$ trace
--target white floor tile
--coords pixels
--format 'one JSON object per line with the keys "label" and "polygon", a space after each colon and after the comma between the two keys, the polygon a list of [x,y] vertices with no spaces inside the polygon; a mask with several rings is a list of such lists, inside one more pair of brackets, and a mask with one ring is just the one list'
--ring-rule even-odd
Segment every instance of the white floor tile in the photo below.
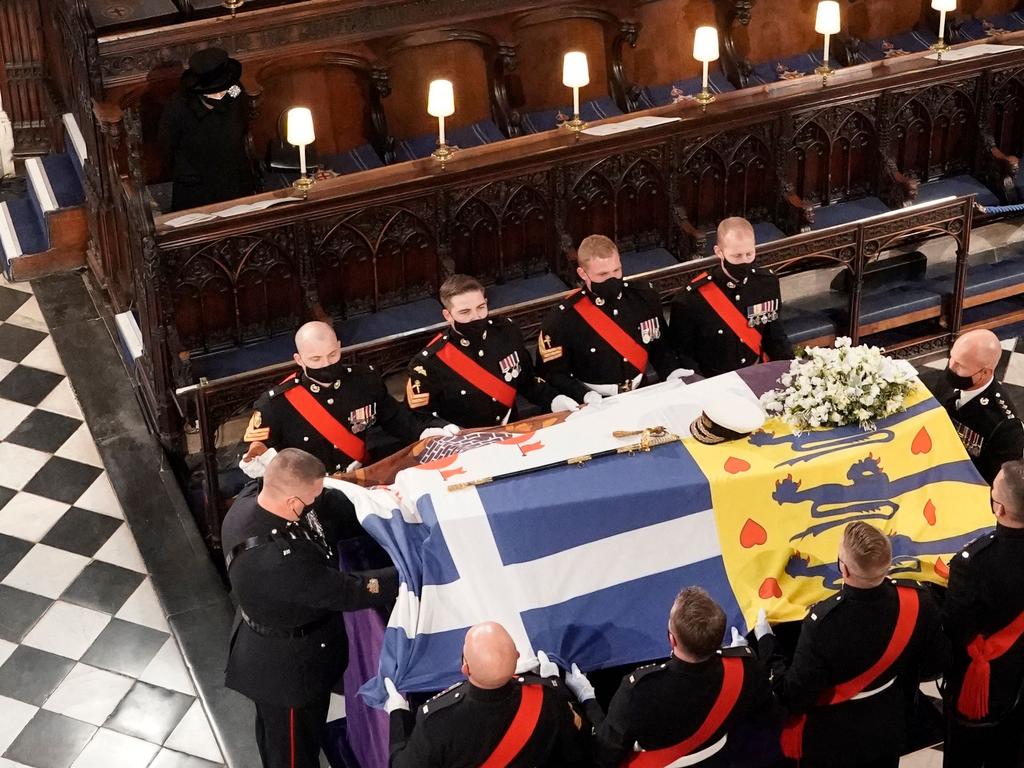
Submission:
{"label": "white floor tile", "polygon": [[164,745],[168,748],[184,752],[215,762],[223,762],[222,756],[200,701],[196,699],[188,711],[166,741]]}
{"label": "white floor tile", "polygon": [[94,559],[120,566],[141,573],[146,573],[145,566],[131,533],[127,526],[123,525],[114,533],[95,555]]}
{"label": "white floor tile", "polygon": [[117,618],[139,624],[165,632],[170,632],[163,610],[152,585],[151,580],[147,578],[139,586],[116,614]]}
{"label": "white floor tile", "polygon": [[29,766],[25,766],[24,764],[15,762],[4,758],[0,758],[0,768],[30,768]]}
{"label": "white floor tile", "polygon": [[49,458],[49,454],[40,451],[9,443],[0,443],[0,485],[16,490],[19,490],[27,484]]}
{"label": "white floor tile", "polygon": [[80,663],[75,666],[64,680],[45,702],[43,709],[57,713],[98,726],[103,724],[135,683],[131,678],[126,677]]}
{"label": "white floor tile", "polygon": [[138,768],[148,765],[159,750],[160,746],[110,730],[100,728],[89,743],[72,764],[71,768]]}
{"label": "white floor tile", "polygon": [[39,404],[40,409],[57,413],[70,417],[80,419],[84,418],[69,381],[66,377]]}
{"label": "white floor tile", "polygon": [[75,506],[98,513],[122,519],[123,515],[120,505],[113,490],[106,472],[104,470],[76,502]]}
{"label": "white floor tile", "polygon": [[[33,410],[30,406],[0,398],[0,440],[5,439]],[[8,361],[0,360],[0,379],[11,370],[5,366]]]}
{"label": "white floor tile", "polygon": [[1024,385],[1024,354],[1011,354],[1008,363],[1003,379],[1005,383],[1013,384],[1019,386]]}
{"label": "white floor tile", "polygon": [[36,713],[38,708],[10,698],[0,696],[0,755],[6,750]]}
{"label": "white floor tile", "polygon": [[30,283],[25,281],[19,282],[14,282],[8,281],[6,277],[2,274],[0,274],[0,286],[6,287],[26,293],[31,294],[33,293]]}
{"label": "white floor tile", "polygon": [[40,541],[71,505],[21,491],[4,506],[0,510],[0,533],[35,542]]}
{"label": "white floor tile", "polygon": [[170,636],[163,646],[154,657],[139,678],[144,682],[191,695],[196,693],[190,676],[185,665],[179,648],[174,638]]}
{"label": "white floor tile", "polygon": [[67,375],[51,336],[47,336],[22,360],[21,364],[63,375]]}
{"label": "white floor tile", "polygon": [[36,544],[0,583],[30,592],[55,599],[70,585],[88,563],[89,559],[85,557],[41,544]]}
{"label": "white floor tile", "polygon": [[23,640],[23,644],[76,660],[80,659],[111,620],[109,615],[90,609],[57,600],[46,612]]}
{"label": "white floor tile", "polygon": [[0,640],[0,666],[2,666],[14,651],[17,648],[17,644],[4,640]]}
{"label": "white floor tile", "polygon": [[74,432],[56,452],[56,456],[102,468],[103,464],[88,426],[84,423]]}
{"label": "white floor tile", "polygon": [[15,362],[0,358],[0,380],[7,376],[17,365]]}
{"label": "white floor tile", "polygon": [[48,328],[40,310],[37,299],[34,296],[27,301],[13,314],[8,318],[6,322],[26,328],[48,333]]}

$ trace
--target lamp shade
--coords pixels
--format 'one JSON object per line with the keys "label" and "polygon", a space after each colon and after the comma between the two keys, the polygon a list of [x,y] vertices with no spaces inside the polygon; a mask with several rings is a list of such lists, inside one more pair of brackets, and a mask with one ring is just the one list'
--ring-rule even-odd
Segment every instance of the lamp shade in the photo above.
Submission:
{"label": "lamp shade", "polygon": [[303,107],[296,107],[289,110],[287,114],[286,137],[289,144],[300,146],[305,146],[313,143],[315,138],[312,116],[310,109]]}
{"label": "lamp shade", "polygon": [[834,0],[823,0],[818,4],[815,25],[815,31],[820,34],[824,34],[831,35],[839,33],[841,28],[840,11],[839,3]]}
{"label": "lamp shade", "polygon": [[709,62],[719,59],[719,43],[718,32],[716,28],[712,26],[701,26],[696,29],[694,37],[693,55],[696,60],[703,62]]}
{"label": "lamp shade", "polygon": [[563,83],[566,87],[575,88],[581,88],[586,86],[590,83],[588,61],[585,53],[577,51],[572,51],[565,54],[563,64]]}
{"label": "lamp shade", "polygon": [[439,79],[431,82],[429,87],[427,113],[434,117],[448,117],[455,113],[453,83],[448,80]]}
{"label": "lamp shade", "polygon": [[931,8],[937,11],[951,12],[956,10],[957,5],[956,0],[931,0]]}

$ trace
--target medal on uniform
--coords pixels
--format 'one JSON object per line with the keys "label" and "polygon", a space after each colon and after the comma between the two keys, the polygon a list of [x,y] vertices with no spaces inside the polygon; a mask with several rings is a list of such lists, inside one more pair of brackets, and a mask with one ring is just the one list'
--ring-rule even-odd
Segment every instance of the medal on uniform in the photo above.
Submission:
{"label": "medal on uniform", "polygon": [[650,344],[652,340],[660,338],[660,324],[658,318],[654,317],[644,321],[640,325],[641,338],[644,344]]}
{"label": "medal on uniform", "polygon": [[516,351],[499,361],[499,367],[505,381],[510,382],[519,376],[521,371],[521,367],[518,352]]}
{"label": "medal on uniform", "polygon": [[374,423],[377,409],[376,403],[371,403],[350,413],[348,419],[351,425],[353,434],[358,434],[366,429]]}

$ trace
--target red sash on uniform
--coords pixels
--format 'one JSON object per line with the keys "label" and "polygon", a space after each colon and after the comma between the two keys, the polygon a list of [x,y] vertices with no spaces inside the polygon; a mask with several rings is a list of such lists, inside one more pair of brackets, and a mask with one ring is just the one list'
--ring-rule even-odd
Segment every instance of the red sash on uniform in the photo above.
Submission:
{"label": "red sash on uniform", "polygon": [[627,758],[622,764],[622,768],[662,768],[680,758],[694,752],[712,736],[723,724],[732,712],[739,698],[743,685],[744,677],[743,660],[737,657],[722,658],[724,675],[721,689],[705,720],[693,734],[674,746],[637,753]]}
{"label": "red sash on uniform", "polygon": [[[895,663],[909,644],[916,624],[919,610],[919,598],[915,589],[907,587],[897,587],[897,593],[899,604],[898,614],[893,634],[881,658],[865,672],[847,682],[825,690],[818,701],[818,705],[833,705],[846,702],[865,691],[868,685]],[[790,759],[799,760],[803,752],[803,734],[808,715],[804,714],[788,718],[782,732],[781,743],[783,754]]]}
{"label": "red sash on uniform", "polygon": [[436,357],[466,381],[507,408],[511,408],[515,401],[516,395],[516,389],[484,368],[449,342],[436,353]]}
{"label": "red sash on uniform", "polygon": [[611,318],[600,310],[585,294],[580,300],[575,303],[574,308],[583,319],[599,336],[641,373],[646,371],[648,360],[648,351],[634,339]]}
{"label": "red sash on uniform", "polygon": [[756,356],[760,359],[762,355],[762,336],[760,332],[749,325],[748,321],[714,281],[710,280],[705,282],[699,287],[698,291],[718,316],[740,340],[753,351]]}
{"label": "red sash on uniform", "polygon": [[539,684],[521,685],[521,700],[517,712],[504,736],[486,761],[481,764],[481,768],[504,768],[516,757],[532,736],[539,718],[543,701],[543,686]]}
{"label": "red sash on uniform", "polygon": [[1024,613],[1020,613],[1009,625],[986,638],[979,634],[968,645],[966,649],[971,661],[966,671],[957,702],[957,710],[967,718],[975,720],[985,718],[989,713],[990,662],[1006,653],[1024,633]]}
{"label": "red sash on uniform", "polygon": [[332,415],[302,386],[295,386],[285,391],[285,397],[292,406],[313,428],[318,433],[335,447],[354,459],[361,462],[367,457],[365,443],[351,432]]}

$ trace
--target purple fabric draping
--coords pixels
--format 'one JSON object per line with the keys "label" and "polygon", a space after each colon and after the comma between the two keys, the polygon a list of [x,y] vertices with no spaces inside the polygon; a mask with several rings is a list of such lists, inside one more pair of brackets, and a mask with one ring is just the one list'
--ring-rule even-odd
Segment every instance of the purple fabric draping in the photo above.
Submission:
{"label": "purple fabric draping", "polygon": [[349,641],[349,663],[343,678],[345,697],[348,744],[359,761],[360,768],[387,768],[389,751],[389,722],[387,713],[368,707],[357,693],[361,686],[376,675],[383,641],[385,622],[377,611],[369,609],[344,614]]}

